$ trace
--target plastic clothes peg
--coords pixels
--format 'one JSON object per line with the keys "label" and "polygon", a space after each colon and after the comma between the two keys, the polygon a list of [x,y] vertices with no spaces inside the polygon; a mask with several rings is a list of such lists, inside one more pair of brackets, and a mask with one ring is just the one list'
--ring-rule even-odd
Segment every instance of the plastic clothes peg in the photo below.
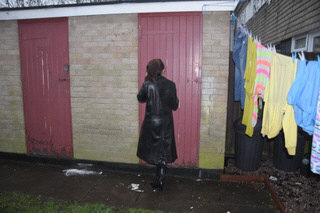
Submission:
{"label": "plastic clothes peg", "polygon": [[300,52],[302,53],[298,53],[298,55],[301,61],[305,60],[305,57],[303,51]]}
{"label": "plastic clothes peg", "polygon": [[296,57],[296,52],[292,52],[292,61],[294,64]]}

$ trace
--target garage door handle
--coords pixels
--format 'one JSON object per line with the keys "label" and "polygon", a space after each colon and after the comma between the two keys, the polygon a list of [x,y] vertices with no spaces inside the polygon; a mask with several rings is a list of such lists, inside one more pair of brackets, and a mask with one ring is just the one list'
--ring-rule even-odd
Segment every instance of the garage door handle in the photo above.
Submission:
{"label": "garage door handle", "polygon": [[64,72],[69,72],[70,67],[69,64],[64,64]]}
{"label": "garage door handle", "polygon": [[63,78],[59,78],[59,82],[71,81],[69,80],[71,79]]}

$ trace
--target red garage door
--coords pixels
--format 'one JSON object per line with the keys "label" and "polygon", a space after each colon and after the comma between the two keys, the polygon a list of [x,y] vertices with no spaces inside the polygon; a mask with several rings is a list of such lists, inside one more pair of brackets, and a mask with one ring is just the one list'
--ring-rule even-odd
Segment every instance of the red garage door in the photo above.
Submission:
{"label": "red garage door", "polygon": [[18,22],[19,29],[20,49],[22,80],[24,108],[27,148],[28,154],[44,156],[56,156],[68,158],[73,157],[71,117],[70,92],[68,36],[68,18],[60,18],[58,19],[50,19],[26,20]]}
{"label": "red garage door", "polygon": [[[198,167],[199,136],[200,126],[200,107],[201,85],[201,64],[202,42],[202,13],[166,13],[162,14],[139,14],[139,89],[144,80],[147,62],[154,58],[161,58],[165,64],[166,68],[165,76],[176,83],[178,95],[180,102],[180,108],[174,113],[175,133],[177,147],[178,157],[175,163],[180,166]],[[141,126],[144,116],[145,105],[140,103],[139,110],[139,120]]]}

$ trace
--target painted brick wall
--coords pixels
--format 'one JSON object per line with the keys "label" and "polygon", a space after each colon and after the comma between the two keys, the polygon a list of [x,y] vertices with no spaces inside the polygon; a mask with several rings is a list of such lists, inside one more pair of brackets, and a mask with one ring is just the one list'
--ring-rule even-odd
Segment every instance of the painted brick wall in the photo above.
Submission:
{"label": "painted brick wall", "polygon": [[199,164],[200,168],[206,168],[223,169],[224,165],[225,139],[226,133],[226,121],[227,107],[228,85],[229,44],[230,22],[230,14],[227,12],[206,12],[203,16],[203,37],[202,82],[201,111],[200,139]]}
{"label": "painted brick wall", "polygon": [[[138,135],[138,106],[136,100],[136,95],[138,91],[138,31],[137,14],[130,15],[95,16],[87,17],[73,17],[69,19],[71,79],[71,93],[73,128],[74,158],[133,163],[137,163],[136,150]],[[201,168],[223,169],[224,159],[228,79],[229,33],[229,12],[213,12],[204,14],[203,21],[203,47],[201,119],[199,160]]]}
{"label": "painted brick wall", "polygon": [[69,36],[70,52],[71,96],[74,151],[75,158],[114,162],[137,163],[136,151],[138,139],[138,103],[136,99],[136,95],[138,91],[138,19],[137,14],[131,14],[127,15],[114,15],[79,17],[69,17]]}
{"label": "painted brick wall", "polygon": [[22,91],[19,50],[18,26],[16,21],[0,21],[0,93],[0,151],[3,152],[22,153],[26,153],[25,136],[23,109]]}
{"label": "painted brick wall", "polygon": [[[69,18],[69,32],[72,116],[74,152],[74,158],[115,162],[137,163],[136,151],[138,136],[138,107],[136,96],[138,89],[138,22],[137,13],[128,15],[119,15],[76,17]],[[201,168],[222,169],[224,164],[228,78],[229,36],[229,12],[213,12],[203,14],[203,50],[200,142],[199,159]],[[17,23],[13,21],[0,21],[0,28],[0,44],[0,85],[1,89],[0,116],[0,151],[7,152],[26,153],[25,140],[22,95],[19,56]]]}

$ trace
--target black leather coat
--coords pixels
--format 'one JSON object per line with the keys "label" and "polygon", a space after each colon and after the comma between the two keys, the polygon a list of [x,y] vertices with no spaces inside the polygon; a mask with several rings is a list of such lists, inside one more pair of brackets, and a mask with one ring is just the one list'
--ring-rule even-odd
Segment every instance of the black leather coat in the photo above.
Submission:
{"label": "black leather coat", "polygon": [[137,96],[139,102],[146,102],[146,108],[145,117],[141,128],[138,146],[137,156],[143,160],[151,164],[158,164],[161,159],[168,163],[174,162],[177,158],[176,147],[174,133],[174,128],[172,110],[177,110],[179,103],[176,93],[176,88],[175,83],[169,80],[164,77],[160,77],[155,84],[149,81],[144,82]]}

